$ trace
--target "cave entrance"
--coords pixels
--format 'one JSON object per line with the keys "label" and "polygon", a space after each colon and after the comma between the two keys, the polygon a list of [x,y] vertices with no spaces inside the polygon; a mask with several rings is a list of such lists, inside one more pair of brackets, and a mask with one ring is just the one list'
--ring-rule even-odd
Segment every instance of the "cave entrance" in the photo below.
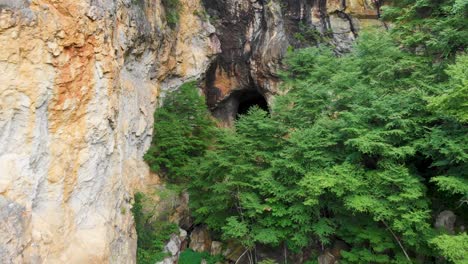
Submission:
{"label": "cave entrance", "polygon": [[246,90],[241,93],[238,98],[239,105],[238,105],[236,117],[239,118],[240,114],[241,115],[247,114],[251,107],[257,106],[258,107],[268,112],[269,112],[268,104],[264,96],[256,90]]}
{"label": "cave entrance", "polygon": [[[264,96],[260,92],[255,89],[247,89],[245,90],[237,90],[233,91],[230,95],[218,104],[211,108],[212,115],[219,120],[220,120],[223,126],[229,127],[233,126],[235,121],[242,115],[247,114],[250,108],[256,106],[264,110],[269,113],[268,103]],[[208,102],[210,101],[210,97],[208,97]]]}

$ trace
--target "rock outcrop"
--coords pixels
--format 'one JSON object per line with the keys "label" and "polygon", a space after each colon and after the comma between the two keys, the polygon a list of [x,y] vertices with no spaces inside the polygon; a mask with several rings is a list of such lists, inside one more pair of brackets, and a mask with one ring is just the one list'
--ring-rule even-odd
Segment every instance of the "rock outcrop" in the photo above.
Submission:
{"label": "rock outcrop", "polygon": [[211,252],[211,248],[212,242],[209,231],[206,227],[195,227],[193,231],[191,232],[190,237],[190,241],[189,248],[197,252]]}
{"label": "rock outcrop", "polygon": [[164,251],[169,255],[161,261],[156,263],[157,264],[170,264],[177,263],[181,252],[182,246],[185,241],[187,237],[187,233],[184,229],[180,229],[180,233],[178,235],[174,234],[172,234],[170,239],[166,245],[164,249]]}
{"label": "rock outcrop", "polygon": [[213,26],[193,12],[204,9],[198,0],[180,0],[180,25],[173,29],[166,26],[164,9],[159,1],[125,0],[0,0],[0,248],[0,263],[135,263],[136,236],[130,211],[134,189],[150,180],[149,171],[142,158],[151,140],[153,115],[159,95],[189,79],[199,78],[205,71],[218,47]]}
{"label": "rock outcrop", "polygon": [[222,52],[213,63],[207,73],[206,78],[205,90],[208,104],[215,116],[227,125],[232,124],[236,116],[240,101],[258,91],[270,104],[273,96],[280,93],[278,73],[282,68],[281,61],[289,47],[296,48],[319,45],[326,42],[333,47],[338,54],[349,51],[355,38],[363,27],[368,27],[373,25],[382,26],[378,19],[378,7],[370,0],[289,0],[285,1],[273,0],[266,1],[260,0],[228,0],[224,1],[210,0],[203,0],[208,12],[212,17],[219,37]]}
{"label": "rock outcrop", "polygon": [[434,225],[435,228],[449,233],[450,234],[454,234],[455,232],[455,225],[457,217],[452,211],[448,210],[444,210],[437,215]]}

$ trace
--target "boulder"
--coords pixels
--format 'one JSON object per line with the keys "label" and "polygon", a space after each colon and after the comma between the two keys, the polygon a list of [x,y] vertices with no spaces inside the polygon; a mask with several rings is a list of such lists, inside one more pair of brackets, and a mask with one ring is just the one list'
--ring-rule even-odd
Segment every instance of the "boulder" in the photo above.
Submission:
{"label": "boulder", "polygon": [[440,212],[436,219],[434,226],[438,229],[442,229],[446,231],[451,234],[454,234],[454,227],[456,220],[456,215],[451,211],[447,210]]}
{"label": "boulder", "polygon": [[173,264],[178,262],[179,257],[181,250],[182,252],[184,242],[185,242],[187,236],[187,232],[183,229],[179,229],[179,233],[178,235],[174,234],[172,234],[170,239],[169,241],[164,248],[164,251],[170,254],[171,255],[167,257],[163,260],[156,263],[157,264]]}
{"label": "boulder", "polygon": [[206,227],[195,227],[190,236],[190,241],[189,248],[197,252],[210,252],[212,241],[210,237],[210,235]]}
{"label": "boulder", "polygon": [[345,251],[350,249],[348,245],[343,241],[339,240],[336,240],[333,245],[334,246],[330,249],[325,249],[323,253],[319,255],[318,260],[319,264],[335,264],[339,263],[339,259],[341,258],[341,251],[345,250]]}
{"label": "boulder", "polygon": [[319,255],[318,259],[318,263],[321,264],[334,264],[338,263],[338,261],[336,257],[331,253],[329,249],[327,249],[320,255]]}
{"label": "boulder", "polygon": [[182,242],[179,236],[174,234],[170,236],[172,237],[171,238],[164,248],[166,252],[170,253],[172,255],[170,256],[175,256],[179,254],[180,250],[180,247]]}
{"label": "boulder", "polygon": [[235,241],[231,240],[232,241],[228,241],[226,246],[226,250],[224,250],[223,255],[226,259],[227,260],[235,262],[240,258],[243,253],[244,253],[245,249],[241,244]]}
{"label": "boulder", "polygon": [[211,246],[211,255],[218,255],[222,253],[222,243],[218,241],[212,241]]}

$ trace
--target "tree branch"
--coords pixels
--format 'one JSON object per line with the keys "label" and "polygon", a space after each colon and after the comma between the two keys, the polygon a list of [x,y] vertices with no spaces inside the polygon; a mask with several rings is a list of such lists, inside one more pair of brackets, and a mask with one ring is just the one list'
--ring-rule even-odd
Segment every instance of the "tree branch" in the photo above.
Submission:
{"label": "tree branch", "polygon": [[387,224],[385,221],[381,220],[381,221],[390,232],[399,245],[407,259],[411,264],[412,262],[408,254],[403,246],[401,242],[396,235],[392,230]]}

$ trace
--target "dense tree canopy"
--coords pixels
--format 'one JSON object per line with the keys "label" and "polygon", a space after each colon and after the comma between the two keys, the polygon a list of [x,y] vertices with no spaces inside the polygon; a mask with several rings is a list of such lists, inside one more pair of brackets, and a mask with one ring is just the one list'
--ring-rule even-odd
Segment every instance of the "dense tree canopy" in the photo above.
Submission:
{"label": "dense tree canopy", "polygon": [[407,48],[420,53],[421,52],[427,56],[433,56],[441,58],[453,56],[458,52],[464,52],[468,41],[468,1],[464,0],[387,0],[388,4],[383,9],[383,19],[392,23],[393,27],[392,31],[395,38]]}
{"label": "dense tree canopy", "polygon": [[181,91],[168,97],[163,108],[156,112],[155,138],[146,158],[155,171],[163,172],[170,180],[188,183],[192,212],[197,222],[205,224],[224,238],[237,240],[248,249],[258,244],[287,247],[291,251],[310,250],[316,253],[337,240],[344,241],[350,249],[342,252],[342,263],[432,263],[442,258],[451,263],[468,263],[468,237],[465,231],[458,228],[450,232],[433,228],[434,218],[443,210],[453,210],[466,224],[468,207],[468,56],[465,52],[467,41],[467,1],[445,0],[398,1],[384,9],[384,18],[394,22],[391,32],[373,31],[361,34],[352,52],[339,58],[325,46],[292,51],[285,60],[288,69],[283,73],[285,95],[276,97],[269,114],[255,107],[237,121],[234,128],[215,128],[199,96],[193,86],[182,86]]}
{"label": "dense tree canopy", "polygon": [[[443,83],[436,83],[436,74],[427,59],[401,51],[387,34],[376,31],[361,35],[353,53],[338,59],[327,49],[311,48],[292,53],[287,60],[289,66],[285,83],[288,95],[277,98],[270,116],[260,109],[253,109],[237,122],[234,130],[223,130],[216,144],[200,159],[194,160],[190,190],[194,215],[198,220],[223,233],[225,237],[239,239],[248,247],[258,243],[276,245],[286,242],[290,249],[298,250],[314,243],[323,247],[338,238],[351,245],[351,250],[342,254],[347,263],[401,263],[419,256],[436,256],[445,252],[437,252],[436,231],[431,228],[432,219],[437,211],[431,211],[432,196],[436,184],[440,196],[452,196],[452,203],[444,204],[449,208],[456,208],[466,194],[467,128],[462,115],[466,115],[465,102],[457,102],[457,89],[465,89],[463,71],[465,55],[461,55],[456,64],[449,67],[450,80]],[[449,108],[440,101],[454,99]]]}

